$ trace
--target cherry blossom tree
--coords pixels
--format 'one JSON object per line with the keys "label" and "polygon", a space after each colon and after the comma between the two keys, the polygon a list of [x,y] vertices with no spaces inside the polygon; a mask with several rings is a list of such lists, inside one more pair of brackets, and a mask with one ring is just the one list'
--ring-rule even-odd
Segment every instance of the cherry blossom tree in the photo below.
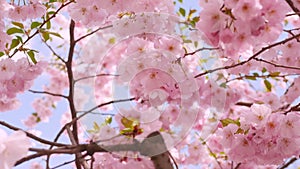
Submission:
{"label": "cherry blossom tree", "polygon": [[[1,113],[9,117],[12,110],[27,114],[27,118],[18,120],[22,122],[22,126],[0,120],[0,169],[18,168],[28,166],[32,169],[55,169],[59,168],[94,169],[136,168],[141,169],[203,168],[234,169],[281,169],[292,167],[300,154],[300,86],[300,42],[300,2],[296,0],[203,0],[196,1],[180,0],[171,1],[167,0],[35,0],[11,1],[0,0],[0,109]],[[38,131],[37,127],[45,123],[49,125],[48,131]],[[45,138],[40,134],[44,132],[53,132],[55,138]],[[33,111],[20,109],[21,104],[31,104]],[[72,155],[72,160],[66,160],[61,163],[54,159]],[[61,116],[60,124],[53,124],[53,114]],[[25,103],[18,98],[22,95],[31,95]],[[60,130],[56,133],[51,129],[51,125],[60,126]],[[59,103],[65,105],[65,109],[58,108]]]}

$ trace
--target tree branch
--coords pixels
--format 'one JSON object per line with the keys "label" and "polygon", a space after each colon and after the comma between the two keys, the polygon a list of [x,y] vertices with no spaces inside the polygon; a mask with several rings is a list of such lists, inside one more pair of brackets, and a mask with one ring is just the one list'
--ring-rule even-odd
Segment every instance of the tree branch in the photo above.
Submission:
{"label": "tree branch", "polygon": [[65,7],[70,4],[74,2],[75,1],[70,1],[66,3],[61,5],[55,12],[53,15],[52,15],[41,24],[34,33],[30,36],[28,36],[28,38],[22,43],[20,47],[15,50],[14,50],[13,54],[10,55],[9,58],[12,58],[16,53],[22,49],[23,49],[23,46],[28,42],[35,36],[38,34],[39,34],[41,28],[49,21],[55,17],[57,13],[63,9]]}
{"label": "tree branch", "polygon": [[108,74],[98,74],[96,75],[88,76],[76,79],[75,81],[74,79],[74,83],[79,82],[77,81],[85,80],[91,78],[99,77],[104,76],[118,76],[120,75]]}
{"label": "tree branch", "polygon": [[[273,47],[281,45],[286,43],[290,41],[299,37],[300,37],[300,34],[298,34],[296,35],[291,37],[278,42],[272,44],[262,48],[262,49],[257,52],[251,56],[251,57],[244,61],[240,62],[239,63],[228,66],[221,67],[213,69],[208,70],[193,77],[196,78],[197,78],[207,74],[212,73],[216,71],[222,70],[224,69],[228,69],[240,66],[245,64],[250,61],[254,59],[261,54],[267,50],[273,48]],[[300,71],[300,68],[298,68],[299,69]]]}
{"label": "tree branch", "polygon": [[28,137],[37,141],[41,143],[50,145],[59,147],[64,146],[66,146],[66,144],[65,144],[54,142],[49,141],[36,136],[32,134],[17,127],[11,125],[3,121],[0,121],[0,125],[4,126],[12,130],[16,131],[20,130],[26,133],[27,137]]}
{"label": "tree branch", "polygon": [[60,97],[67,98],[67,96],[60,94],[53,93],[45,91],[38,91],[29,89],[28,91],[32,93],[39,94],[45,94],[57,97]]}
{"label": "tree branch", "polygon": [[285,169],[286,168],[297,160],[299,159],[295,157],[292,158],[287,161],[287,162],[282,165],[283,166],[278,167],[278,169]]}
{"label": "tree branch", "polygon": [[66,61],[57,53],[55,51],[52,47],[53,46],[51,46],[42,38],[41,38],[43,42],[49,49],[53,54],[55,56],[64,63],[66,63]]}
{"label": "tree branch", "polygon": [[97,29],[85,35],[84,35],[76,40],[75,39],[75,43],[76,43],[85,38],[99,31],[100,30],[101,30],[113,27],[113,25],[107,25],[109,26],[100,27]]}
{"label": "tree branch", "polygon": [[293,4],[292,0],[286,0],[287,3],[296,14],[300,17],[300,13],[299,9],[295,7],[294,2]]}
{"label": "tree branch", "polygon": [[260,58],[254,58],[255,61],[263,62],[274,66],[277,67],[285,68],[297,70],[300,70],[300,67],[296,67],[292,66],[282,65],[271,62]]}
{"label": "tree branch", "polygon": [[189,55],[193,55],[197,53],[198,52],[206,50],[218,50],[219,48],[218,47],[214,48],[202,47],[204,48],[200,48],[194,51],[189,53],[185,53],[183,57],[183,58]]}
{"label": "tree branch", "polygon": [[[66,63],[67,72],[68,76],[69,84],[69,94],[67,97],[71,114],[72,119],[75,119],[76,117],[76,111],[74,103],[74,80],[72,66],[74,52],[76,43],[74,37],[75,37],[74,33],[75,27],[75,21],[73,20],[72,19],[69,26],[70,44],[68,56],[68,59]],[[77,121],[75,121],[72,126],[72,134],[74,138],[74,140],[70,140],[74,143],[72,144],[78,144],[78,130]],[[77,169],[81,169],[81,165],[80,158],[81,154],[76,153],[75,156],[75,164]]]}

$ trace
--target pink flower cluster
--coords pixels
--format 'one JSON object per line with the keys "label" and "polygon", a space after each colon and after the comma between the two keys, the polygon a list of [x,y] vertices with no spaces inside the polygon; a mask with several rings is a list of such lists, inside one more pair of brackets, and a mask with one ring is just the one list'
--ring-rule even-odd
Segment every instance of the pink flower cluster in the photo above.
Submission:
{"label": "pink flower cluster", "polygon": [[20,60],[15,61],[9,58],[4,59],[0,60],[0,75],[1,73],[0,80],[1,84],[2,84],[0,88],[0,111],[6,111],[11,110],[17,107],[18,103],[16,96],[19,93],[23,92],[28,89],[29,89],[32,84],[33,84],[33,80],[39,75],[41,74],[46,63],[44,62],[38,62],[38,63],[34,65],[30,63],[29,62],[26,58],[18,59]]}
{"label": "pink flower cluster", "polygon": [[0,43],[0,51],[3,51],[5,49],[5,45],[11,41],[11,37],[5,33],[7,32],[3,31],[5,30],[5,24],[4,20],[7,16],[7,13],[9,5],[5,0],[0,0],[0,38],[1,36]]}
{"label": "pink flower cluster", "polygon": [[284,20],[285,15],[288,11],[288,6],[284,1],[278,0],[271,1],[265,0],[241,0],[237,1],[233,0],[219,0],[215,1],[200,1],[200,4],[203,9],[200,13],[200,20],[197,24],[197,28],[202,31],[208,39],[209,43],[214,46],[220,46],[224,51],[225,56],[234,60],[237,61],[242,53],[244,58],[249,57],[249,53],[245,53],[245,51],[249,50],[251,51],[258,47],[262,46],[277,39],[282,31],[283,25],[279,22]]}
{"label": "pink flower cluster", "polygon": [[[52,114],[52,110],[51,109],[56,106],[56,102],[62,99],[60,98],[62,97],[56,97],[49,95],[46,96],[41,98],[37,98],[33,101],[32,106],[35,110],[35,113],[32,114],[25,120],[23,122],[26,126],[30,128],[34,127],[39,121],[48,122],[49,118]],[[52,93],[61,94],[68,85],[68,78],[67,78],[65,73],[60,71],[56,69],[48,69],[47,71],[50,75],[51,76],[50,81],[47,86],[44,86],[44,90],[47,91],[51,91]]]}
{"label": "pink flower cluster", "polygon": [[94,156],[95,160],[94,167],[96,169],[100,169],[105,168],[110,169],[129,168],[137,168],[138,166],[138,169],[154,169],[153,163],[147,158],[138,158],[134,159],[130,158],[126,158],[122,160],[121,160],[119,156],[107,153],[96,153]]}
{"label": "pink flower cluster", "polygon": [[3,169],[12,169],[12,168],[17,160],[18,160],[26,155],[30,146],[30,142],[25,133],[21,131],[17,131],[12,134],[9,136],[7,136],[6,132],[1,129],[0,130],[0,168]]}
{"label": "pink flower cluster", "polygon": [[46,7],[37,0],[30,0],[28,4],[26,5],[22,5],[22,6],[6,3],[8,2],[4,0],[0,0],[0,38],[1,36],[0,43],[0,52],[5,50],[6,48],[6,44],[10,44],[11,38],[5,31],[5,24],[4,20],[10,19],[14,21],[24,21],[28,19],[35,19],[41,17],[45,14],[46,10]]}
{"label": "pink flower cluster", "polygon": [[8,17],[13,20],[16,21],[24,21],[28,19],[35,19],[41,17],[45,14],[46,10],[46,7],[37,0],[30,0],[29,4],[21,6],[15,5],[10,5],[10,8],[8,12]]}
{"label": "pink flower cluster", "polygon": [[188,101],[189,99],[193,100],[197,94],[197,90],[199,89],[198,85],[196,81],[185,66],[178,63],[178,57],[183,56],[183,49],[178,40],[172,38],[162,37],[153,37],[149,36],[149,39],[145,39],[138,37],[134,37],[129,40],[128,44],[123,44],[127,46],[127,47],[123,55],[124,59],[120,63],[117,69],[119,75],[118,78],[118,82],[122,84],[125,83],[129,83],[129,88],[130,92],[137,100],[141,101],[143,106],[152,106],[156,107],[161,105],[164,103],[175,104],[182,104],[191,105],[195,101]]}
{"label": "pink flower cluster", "polygon": [[101,24],[107,19],[115,18],[118,14],[122,15],[127,13],[136,12],[134,13],[145,12],[159,12],[172,13],[174,10],[174,5],[172,1],[148,0],[141,0],[137,2],[129,0],[117,0],[113,1],[109,0],[99,1],[87,0],[89,1],[83,0],[79,0],[74,4],[70,5],[68,9],[70,15],[75,21],[79,21],[83,24],[93,26]]}
{"label": "pink flower cluster", "polygon": [[218,152],[226,152],[230,160],[243,163],[254,163],[260,165],[277,164],[281,164],[283,160],[294,155],[298,155],[300,151],[300,133],[298,129],[300,125],[300,114],[297,112],[291,112],[285,115],[278,112],[273,114],[268,106],[255,104],[251,106],[250,110],[243,113],[240,118],[239,123],[231,123],[217,131],[216,135],[220,136],[218,143],[224,147],[219,149]]}

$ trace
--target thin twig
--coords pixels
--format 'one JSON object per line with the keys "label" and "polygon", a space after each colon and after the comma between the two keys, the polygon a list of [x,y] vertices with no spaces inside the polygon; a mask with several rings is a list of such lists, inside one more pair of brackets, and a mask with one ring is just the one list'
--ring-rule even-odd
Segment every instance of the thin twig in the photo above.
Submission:
{"label": "thin twig", "polygon": [[35,36],[38,34],[39,34],[41,28],[49,21],[55,17],[57,13],[63,9],[65,7],[70,4],[74,2],[75,1],[70,1],[66,3],[61,5],[55,12],[53,15],[52,15],[41,24],[34,33],[30,36],[28,36],[28,38],[22,43],[20,47],[15,50],[14,51],[9,57],[10,58],[12,58],[18,51],[22,50],[24,45],[28,42]]}
{"label": "thin twig", "polygon": [[[102,107],[110,104],[123,102],[130,101],[134,100],[136,98],[132,98],[128,99],[124,99],[111,101],[97,105],[96,107],[92,108],[86,112],[76,118],[72,119],[73,120],[63,126],[58,133],[54,139],[53,143],[54,142],[57,142],[59,138],[65,130],[67,127],[67,126],[71,125],[80,118],[81,118],[91,112],[92,112],[98,108],[101,108]],[[52,146],[48,149],[52,149],[54,147]],[[49,160],[49,158],[46,159]]]}
{"label": "thin twig", "polygon": [[52,169],[56,169],[69,164],[74,162],[76,160],[70,160],[72,161],[68,161],[63,163],[51,168]]}
{"label": "thin twig", "polygon": [[206,143],[206,141],[204,141],[204,140],[200,138],[202,142],[202,144],[204,144],[207,148],[210,154],[213,154],[213,157],[217,163],[220,168],[220,169],[224,169],[223,168],[221,164],[216,155],[215,156],[212,150]]}
{"label": "thin twig", "polygon": [[42,38],[41,38],[43,42],[49,49],[53,54],[54,55],[60,60],[64,63],[66,63],[66,61],[57,53],[56,52],[52,47],[53,46],[51,46]]}
{"label": "thin twig", "polygon": [[238,163],[234,169],[238,169],[241,165],[241,163]]}
{"label": "thin twig", "polygon": [[17,127],[11,125],[3,121],[0,121],[0,125],[4,126],[12,130],[16,131],[20,130],[24,132],[25,132],[28,137],[37,141],[41,143],[50,145],[59,147],[64,146],[66,146],[66,144],[65,144],[54,142],[49,141],[36,136],[32,134]]}
{"label": "thin twig", "polygon": [[228,83],[235,80],[241,80],[245,78],[245,79],[258,78],[278,78],[276,77],[284,78],[288,76],[295,76],[300,75],[300,74],[289,74],[279,75],[270,74],[266,75],[245,75],[241,76],[243,75],[230,79],[226,80],[226,83]]}
{"label": "thin twig", "polygon": [[298,8],[296,7],[295,6],[293,2],[291,1],[293,0],[286,0],[287,3],[296,14],[300,17],[300,12]]}
{"label": "thin twig", "polygon": [[75,43],[77,43],[81,40],[89,36],[94,34],[95,33],[101,30],[113,27],[113,25],[107,25],[109,26],[100,27],[93,31],[85,35],[84,35],[76,40],[75,39]]}
{"label": "thin twig", "polygon": [[183,57],[183,58],[189,55],[193,55],[197,53],[198,52],[206,50],[218,50],[219,48],[218,47],[216,48],[202,47],[204,48],[200,48],[194,51],[189,53],[185,53]]}
{"label": "thin twig", "polygon": [[278,169],[285,169],[286,168],[293,163],[299,159],[295,157],[292,158],[282,165],[283,166],[278,167]]}
{"label": "thin twig", "polygon": [[[257,52],[251,56],[251,57],[244,61],[240,62],[239,63],[227,66],[215,68],[215,69],[206,70],[206,71],[195,76],[193,77],[196,78],[197,78],[207,74],[212,73],[216,71],[227,69],[228,69],[240,66],[245,64],[250,61],[254,59],[258,59],[256,57],[258,56],[267,50],[276,46],[284,44],[299,37],[300,37],[300,34],[298,34],[294,36],[283,40],[272,44],[262,48],[262,49]],[[296,68],[299,70],[300,70],[300,68]]]}
{"label": "thin twig", "polygon": [[297,105],[290,107],[291,108],[287,110],[284,114],[286,114],[293,111],[299,111],[300,109],[300,101]]}
{"label": "thin twig", "polygon": [[38,91],[29,89],[28,91],[32,93],[39,94],[45,94],[57,97],[60,97],[67,98],[67,96],[60,94],[53,93],[46,91]]}
{"label": "thin twig", "polygon": [[268,61],[260,58],[254,58],[255,61],[263,62],[274,66],[277,67],[285,68],[297,70],[300,70],[300,67],[289,66],[287,65],[282,65]]}
{"label": "thin twig", "polygon": [[80,78],[76,79],[75,81],[74,79],[74,83],[79,82],[77,81],[85,80],[91,78],[99,77],[104,76],[118,76],[120,75],[108,74],[96,74],[98,75],[93,75]]}

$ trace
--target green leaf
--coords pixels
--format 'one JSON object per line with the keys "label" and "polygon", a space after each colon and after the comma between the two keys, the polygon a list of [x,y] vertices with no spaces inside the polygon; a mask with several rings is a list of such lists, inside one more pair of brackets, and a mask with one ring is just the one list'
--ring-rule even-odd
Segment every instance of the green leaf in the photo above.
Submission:
{"label": "green leaf", "polygon": [[99,125],[95,122],[94,121],[93,126],[94,131],[99,131],[100,129]]}
{"label": "green leaf", "polygon": [[10,35],[17,33],[23,33],[25,32],[21,29],[15,27],[11,27],[13,28],[9,28],[7,31],[7,34]]}
{"label": "green leaf", "polygon": [[260,75],[257,73],[253,73],[254,76],[257,77]]}
{"label": "green leaf", "polygon": [[117,39],[113,37],[108,40],[109,44],[115,44],[116,40]]}
{"label": "green leaf", "polygon": [[35,22],[37,21],[31,23],[31,29],[37,28],[37,27],[41,25],[41,23],[39,22]]}
{"label": "green leaf", "polygon": [[33,50],[31,50],[27,52],[28,55],[33,63],[36,64],[37,62],[35,58],[35,54]]}
{"label": "green leaf", "polygon": [[237,124],[235,125],[240,126],[239,118],[238,120],[234,120],[229,118],[224,119],[220,120],[222,124],[223,127],[225,127],[229,125],[230,124]]}
{"label": "green leaf", "polygon": [[190,20],[193,14],[197,12],[197,10],[193,9],[192,8],[189,12],[188,16],[188,20]]}
{"label": "green leaf", "polygon": [[22,37],[18,36],[15,37],[23,44],[23,42]]}
{"label": "green leaf", "polygon": [[256,77],[254,76],[250,76],[246,75],[245,78],[251,80],[256,80]]}
{"label": "green leaf", "polygon": [[182,0],[178,0],[178,2],[182,3],[184,1]]}
{"label": "green leaf", "polygon": [[4,54],[4,52],[0,52],[0,56],[1,58]]}
{"label": "green leaf", "polygon": [[46,22],[46,29],[50,29],[51,27],[51,21],[52,20],[48,20],[49,19],[49,13],[47,13],[46,16],[46,20],[47,20],[49,21]]}
{"label": "green leaf", "polygon": [[192,40],[188,39],[182,41],[185,43],[192,43]]}
{"label": "green leaf", "polygon": [[222,83],[221,83],[220,87],[227,88],[227,86],[226,82]]}
{"label": "green leaf", "polygon": [[194,21],[190,21],[190,23],[194,28],[196,24],[196,22]]}
{"label": "green leaf", "polygon": [[238,128],[238,130],[234,133],[237,134],[244,134],[245,132],[242,128]]}
{"label": "green leaf", "polygon": [[106,118],[105,121],[106,124],[111,124],[112,120],[112,117],[110,116]]}
{"label": "green leaf", "polygon": [[280,72],[273,72],[269,74],[271,75],[269,76],[273,77],[276,77],[280,75]]}
{"label": "green leaf", "polygon": [[216,74],[218,75],[217,79],[215,80],[218,81],[224,78],[224,75],[221,73]]}
{"label": "green leaf", "polygon": [[53,32],[47,32],[50,34],[60,38],[63,39],[63,38],[59,33]]}
{"label": "green leaf", "polygon": [[21,23],[12,21],[12,24],[22,29],[24,29],[24,25]]}
{"label": "green leaf", "polygon": [[120,133],[121,134],[125,135],[124,134],[132,133],[133,131],[133,129],[131,128],[125,128],[121,130]]}
{"label": "green leaf", "polygon": [[180,7],[179,12],[183,17],[184,15],[185,17],[186,13],[185,9],[181,8]]}
{"label": "green leaf", "polygon": [[47,41],[51,38],[50,37],[49,32],[43,32],[42,35],[42,36],[46,42]]}
{"label": "green leaf", "polygon": [[268,80],[264,80],[264,83],[267,90],[268,91],[270,92],[272,89],[272,85]]}
{"label": "green leaf", "polygon": [[16,45],[17,47],[20,42],[19,39],[13,39],[11,45],[10,44],[10,49],[12,49],[16,47]]}
{"label": "green leaf", "polygon": [[46,24],[46,28],[49,29],[51,28],[51,24],[50,19]]}
{"label": "green leaf", "polygon": [[193,20],[194,22],[198,22],[200,19],[200,17],[198,16],[196,17],[194,17]]}
{"label": "green leaf", "polygon": [[36,117],[36,121],[37,123],[41,121],[41,119],[35,111],[34,113],[31,114]]}
{"label": "green leaf", "polygon": [[46,14],[51,15],[52,15],[56,13],[55,11],[50,11]]}
{"label": "green leaf", "polygon": [[196,41],[195,40],[194,45],[197,49],[198,45],[198,42]]}
{"label": "green leaf", "polygon": [[216,159],[218,158],[216,154],[212,152],[211,152],[208,154]]}
{"label": "green leaf", "polygon": [[268,72],[267,71],[267,69],[265,67],[262,69],[262,73]]}

